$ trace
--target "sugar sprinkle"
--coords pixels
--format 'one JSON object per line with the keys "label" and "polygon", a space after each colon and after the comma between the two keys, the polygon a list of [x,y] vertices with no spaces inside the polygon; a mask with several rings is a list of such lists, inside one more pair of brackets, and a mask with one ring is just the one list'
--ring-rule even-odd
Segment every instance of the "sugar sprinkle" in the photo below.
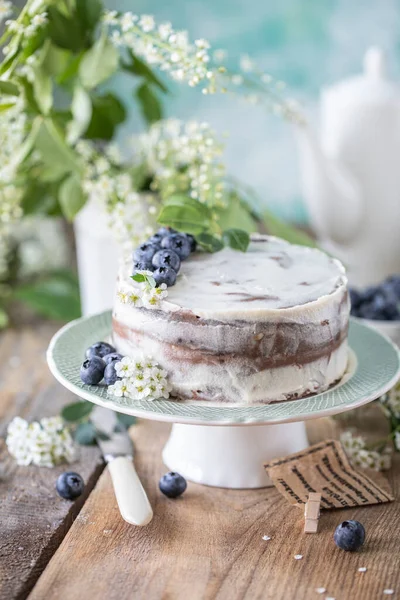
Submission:
{"label": "sugar sprinkle", "polygon": [[295,554],[297,555],[294,555],[295,560],[299,560],[303,558],[303,555],[299,554]]}
{"label": "sugar sprinkle", "polygon": [[385,589],[383,592],[383,594],[387,595],[391,595],[394,594],[394,590],[392,589]]}
{"label": "sugar sprinkle", "polygon": [[318,589],[317,587],[315,591],[319,594],[324,594],[326,592],[326,588],[322,587],[319,587]]}
{"label": "sugar sprinkle", "polygon": [[359,572],[363,573],[367,571],[367,568],[365,567],[359,567],[358,570]]}
{"label": "sugar sprinkle", "polygon": [[271,537],[267,535],[264,535],[262,539],[266,541],[272,540],[271,539]]}

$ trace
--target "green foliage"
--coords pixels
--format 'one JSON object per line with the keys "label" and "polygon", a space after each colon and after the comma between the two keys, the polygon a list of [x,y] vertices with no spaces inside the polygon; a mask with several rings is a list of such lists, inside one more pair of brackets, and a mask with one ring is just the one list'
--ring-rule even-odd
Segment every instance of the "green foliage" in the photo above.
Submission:
{"label": "green foliage", "polygon": [[263,212],[262,220],[269,234],[282,238],[291,243],[311,247],[317,247],[317,243],[309,236],[304,232],[284,222],[274,215],[272,212],[265,209]]}
{"label": "green foliage", "polygon": [[81,61],[79,71],[80,78],[83,84],[86,88],[91,89],[108,79],[114,74],[118,67],[119,60],[119,56],[118,52],[107,36],[104,31],[101,36],[90,49],[86,52]]}
{"label": "green foliage", "polygon": [[15,298],[24,302],[36,312],[46,317],[68,321],[77,318],[81,315],[79,288],[76,277],[69,271],[59,270],[61,271],[55,271],[45,276],[36,282],[24,284],[16,288],[13,294]]}
{"label": "green foliage", "polygon": [[140,106],[142,114],[147,123],[150,124],[154,123],[162,118],[162,106],[155,92],[151,86],[147,83],[143,83],[137,88],[136,92],[136,96]]}
{"label": "green foliage", "polygon": [[81,421],[87,418],[93,410],[94,406],[91,402],[85,401],[78,401],[67,405],[62,409],[61,414],[62,418],[69,423],[73,423]]}
{"label": "green foliage", "polygon": [[123,61],[121,65],[124,70],[132,74],[142,78],[150,85],[156,86],[161,92],[168,93],[168,89],[165,84],[161,80],[149,67],[149,66],[136,56],[129,50],[130,63],[127,63]]}
{"label": "green foliage", "polygon": [[212,213],[210,208],[196,200],[184,195],[174,195],[166,200],[158,216],[157,221],[162,225],[169,226],[178,230],[197,236],[204,232],[208,231],[210,227],[212,218]]}
{"label": "green foliage", "polygon": [[83,423],[79,423],[76,428],[73,435],[74,439],[77,443],[81,445],[88,446],[96,445],[97,441],[97,434],[95,426],[89,421]]}
{"label": "green foliage", "polygon": [[60,169],[63,173],[72,172],[79,172],[79,166],[78,159],[74,152],[67,144],[61,130],[51,118],[46,118],[38,122],[40,123],[34,144],[36,149],[39,151],[44,162],[48,166]]}
{"label": "green foliage", "polygon": [[126,117],[126,111],[124,106],[118,98],[113,93],[107,93],[103,95],[92,97],[92,113],[90,122],[84,136],[90,139],[96,139],[111,140],[114,136],[117,126],[125,121]]}
{"label": "green foliage", "polygon": [[205,251],[213,253],[221,250],[224,246],[223,242],[219,238],[208,233],[202,233],[195,237],[198,243]]}
{"label": "green foliage", "polygon": [[0,93],[6,95],[17,96],[20,94],[20,90],[18,85],[10,81],[2,80],[0,80]]}
{"label": "green foliage", "polygon": [[246,251],[250,242],[250,237],[248,233],[240,229],[233,228],[223,231],[223,239],[225,244],[236,250],[244,252]]}
{"label": "green foliage", "polygon": [[156,286],[156,282],[154,278],[150,275],[139,273],[137,273],[134,275],[130,277],[135,281],[139,283],[145,283],[151,288],[157,287]]}
{"label": "green foliage", "polygon": [[71,175],[62,182],[59,189],[59,202],[64,215],[71,222],[85,203],[85,199],[82,191],[80,179],[76,175]]}
{"label": "green foliage", "polygon": [[9,320],[7,313],[4,308],[3,309],[0,305],[0,330],[5,328],[8,326]]}
{"label": "green foliage", "polygon": [[129,415],[117,412],[116,416],[119,422],[127,429],[131,426],[135,424],[136,424],[137,420],[136,417]]}

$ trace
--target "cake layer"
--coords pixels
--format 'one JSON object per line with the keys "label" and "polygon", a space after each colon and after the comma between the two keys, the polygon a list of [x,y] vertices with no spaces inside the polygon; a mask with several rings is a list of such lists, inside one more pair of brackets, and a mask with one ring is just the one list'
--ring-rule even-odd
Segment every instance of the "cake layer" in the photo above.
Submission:
{"label": "cake layer", "polygon": [[[226,249],[216,254],[196,253],[184,263],[176,285],[168,289],[169,295],[159,309],[140,308],[116,302],[113,317],[113,342],[119,351],[134,356],[150,353],[168,372],[174,395],[182,398],[215,402],[251,403],[277,401],[323,391],[342,376],[347,364],[347,335],[349,308],[344,271],[340,263],[318,251],[291,245],[279,239],[262,236],[252,241],[248,253],[241,253]],[[129,267],[122,267],[118,286],[128,289],[135,285],[129,277]]]}

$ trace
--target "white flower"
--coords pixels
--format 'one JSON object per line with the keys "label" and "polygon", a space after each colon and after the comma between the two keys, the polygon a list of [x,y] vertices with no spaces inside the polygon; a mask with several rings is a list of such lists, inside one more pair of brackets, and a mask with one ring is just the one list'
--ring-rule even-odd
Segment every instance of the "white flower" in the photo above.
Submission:
{"label": "white flower", "polygon": [[139,20],[138,22],[139,28],[140,26],[145,33],[151,32],[155,27],[155,24],[154,17],[150,15],[142,15]]}
{"label": "white flower", "polygon": [[392,455],[391,449],[387,446],[380,451],[367,449],[366,442],[361,436],[353,436],[352,431],[346,431],[339,437],[342,445],[352,464],[359,467],[373,469],[377,471],[386,470],[390,468]]}
{"label": "white flower", "polygon": [[142,298],[144,306],[151,308],[156,308],[160,306],[161,302],[168,294],[166,283],[162,283],[159,287],[148,288],[144,290]]}
{"label": "white flower", "polygon": [[11,15],[12,15],[13,10],[13,6],[11,1],[5,0],[1,0],[0,3],[0,22],[2,22],[6,19]]}
{"label": "white flower", "polygon": [[251,72],[254,68],[254,63],[248,55],[242,55],[240,59],[240,67],[243,72]]}
{"label": "white flower", "polygon": [[124,378],[131,377],[134,373],[135,367],[133,361],[130,357],[126,356],[122,358],[122,360],[115,363],[115,370],[119,378],[120,377]]}
{"label": "white flower", "polygon": [[122,378],[124,379],[118,380],[116,381],[114,385],[108,386],[108,393],[114,395],[118,397],[128,396],[129,395],[130,385],[130,380],[126,378]]}
{"label": "white flower", "polygon": [[10,453],[16,460],[19,465],[25,465],[33,464],[39,466],[51,467],[62,462],[72,462],[75,457],[75,449],[72,438],[68,430],[64,426],[62,419],[59,417],[43,418],[40,422],[34,422],[30,423],[17,417],[8,426],[6,442]]}
{"label": "white flower", "polygon": [[[113,385],[108,387],[108,393],[120,397],[127,396],[134,400],[141,400],[145,399],[151,401],[160,398],[168,398],[171,390],[170,384],[168,383],[166,371],[160,368],[158,364],[150,357],[145,357],[140,360],[135,360],[129,357],[124,357],[120,363],[116,363],[116,370],[119,376],[124,378],[118,381]],[[123,372],[120,366],[121,363],[129,365],[129,376],[127,371]]]}
{"label": "white flower", "polygon": [[126,32],[130,30],[134,26],[138,19],[138,17],[130,12],[126,12],[121,16],[120,20],[120,24],[122,31],[122,32]]}

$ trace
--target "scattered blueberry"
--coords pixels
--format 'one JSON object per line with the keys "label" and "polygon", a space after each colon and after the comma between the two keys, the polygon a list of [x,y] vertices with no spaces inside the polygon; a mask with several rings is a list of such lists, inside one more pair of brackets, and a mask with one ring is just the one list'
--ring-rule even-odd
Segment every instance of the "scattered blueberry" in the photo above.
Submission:
{"label": "scattered blueberry", "polygon": [[365,538],[365,530],[362,524],[355,520],[348,520],[341,523],[336,529],[334,535],[334,541],[338,547],[346,551],[356,551],[363,545]]}
{"label": "scattered blueberry", "polygon": [[351,309],[356,311],[359,307],[362,301],[362,296],[360,292],[355,289],[350,288],[349,291],[351,305]]}
{"label": "scattered blueberry", "polygon": [[119,361],[124,357],[120,354],[121,353],[116,352],[111,352],[113,353],[108,354],[103,357],[103,359],[107,366],[110,362]]}
{"label": "scattered blueberry", "polygon": [[153,257],[160,249],[160,245],[154,243],[146,242],[138,247],[133,253],[133,257],[134,261],[137,261],[146,263],[151,262]]}
{"label": "scattered blueberry", "polygon": [[165,495],[170,498],[175,498],[181,495],[186,489],[187,483],[184,477],[177,473],[173,472],[169,472],[161,477],[159,484],[159,488],[161,492]]}
{"label": "scattered blueberry", "polygon": [[97,385],[103,379],[105,368],[105,363],[101,357],[93,355],[92,357],[85,360],[82,365],[80,369],[80,377],[83,383],[90,385]]}
{"label": "scattered blueberry", "polygon": [[83,493],[84,489],[84,482],[82,478],[78,473],[72,472],[63,472],[58,478],[56,482],[56,489],[59,495],[63,498],[68,500],[72,500],[78,497]]}
{"label": "scattered blueberry", "polygon": [[115,365],[117,361],[116,360],[108,363],[105,368],[104,375],[104,381],[106,385],[112,385],[117,381],[118,377],[117,373],[115,369]]}
{"label": "scattered blueberry", "polygon": [[157,286],[159,286],[164,283],[169,287],[173,286],[175,284],[177,275],[176,271],[170,267],[159,267],[153,272],[153,276]]}
{"label": "scattered blueberry", "polygon": [[351,314],[358,317],[374,320],[386,320],[391,321],[396,320],[400,320],[400,276],[391,276],[379,285],[371,286],[361,290],[350,289],[351,309]]}
{"label": "scattered blueberry", "polygon": [[115,348],[111,345],[105,342],[97,342],[91,346],[87,349],[85,354],[87,359],[93,357],[91,356],[96,356],[102,358],[106,355],[110,353],[115,352]]}
{"label": "scattered blueberry", "polygon": [[179,270],[181,261],[177,253],[172,250],[163,249],[159,251],[155,254],[153,258],[152,263],[155,268],[164,267],[171,267],[174,271],[178,272]]}
{"label": "scattered blueberry", "polygon": [[197,242],[193,235],[189,234],[185,234],[188,239],[190,243],[190,248],[191,252],[197,251],[196,250],[197,246]]}
{"label": "scattered blueberry", "polygon": [[178,255],[181,260],[185,260],[190,254],[191,250],[191,244],[188,238],[185,234],[176,233],[170,235],[163,238],[161,244],[163,248],[174,251]]}

